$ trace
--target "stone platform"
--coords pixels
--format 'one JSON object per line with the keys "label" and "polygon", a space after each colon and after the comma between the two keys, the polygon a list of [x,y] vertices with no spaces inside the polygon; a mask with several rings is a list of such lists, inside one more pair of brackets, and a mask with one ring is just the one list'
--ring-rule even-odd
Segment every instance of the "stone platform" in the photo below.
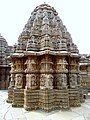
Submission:
{"label": "stone platform", "polygon": [[0,90],[0,120],[90,120],[90,98],[88,97],[85,101],[85,103],[83,103],[82,102],[81,107],[79,107],[71,108],[71,109],[67,111],[63,111],[59,110],[53,111],[49,113],[46,113],[39,110],[33,111],[25,111],[24,108],[16,108],[12,107],[12,105],[6,102],[8,92],[7,94],[7,91],[3,90]]}

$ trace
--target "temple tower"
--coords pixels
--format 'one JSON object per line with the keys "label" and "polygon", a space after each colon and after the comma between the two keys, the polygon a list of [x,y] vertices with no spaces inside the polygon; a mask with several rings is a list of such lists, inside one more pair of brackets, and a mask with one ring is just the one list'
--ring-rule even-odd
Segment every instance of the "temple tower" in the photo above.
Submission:
{"label": "temple tower", "polygon": [[8,87],[10,80],[10,69],[11,69],[9,60],[7,58],[10,54],[11,53],[13,52],[13,47],[12,46],[8,46],[8,44],[5,38],[0,34],[0,89],[8,89]]}
{"label": "temple tower", "polygon": [[[18,39],[18,42],[15,53],[10,56],[10,57],[12,63],[11,74],[12,80],[11,84],[9,88],[8,98],[8,102],[12,102],[12,105],[17,107],[19,106],[23,106],[26,110],[41,109],[47,111],[49,111],[57,109],[69,109],[71,105],[72,106],[80,106],[82,99],[82,93],[80,81],[79,76],[79,52],[76,45],[74,44],[70,34],[67,30],[65,25],[63,25],[63,23],[55,9],[47,4],[44,3],[36,7],[32,13],[28,21]],[[12,87],[13,94],[10,96],[11,92],[10,91]]]}

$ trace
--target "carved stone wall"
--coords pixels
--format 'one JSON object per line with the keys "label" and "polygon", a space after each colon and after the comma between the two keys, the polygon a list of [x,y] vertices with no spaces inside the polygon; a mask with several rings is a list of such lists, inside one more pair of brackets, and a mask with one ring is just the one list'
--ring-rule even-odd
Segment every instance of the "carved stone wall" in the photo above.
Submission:
{"label": "carved stone wall", "polygon": [[5,38],[0,34],[0,89],[8,89],[9,84],[10,80],[10,70],[11,68],[9,60],[7,58],[10,54],[11,53],[13,52],[13,47],[12,46],[8,46],[8,44]]}
{"label": "carved stone wall", "polygon": [[90,92],[90,55],[86,54],[81,54],[80,61],[80,72],[81,78],[80,76],[82,86],[85,91],[86,94],[89,90]]}

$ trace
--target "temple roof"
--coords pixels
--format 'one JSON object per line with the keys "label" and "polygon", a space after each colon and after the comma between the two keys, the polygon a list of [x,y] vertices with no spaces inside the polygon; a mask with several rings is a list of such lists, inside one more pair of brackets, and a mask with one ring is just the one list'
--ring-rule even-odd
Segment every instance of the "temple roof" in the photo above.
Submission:
{"label": "temple roof", "polygon": [[6,65],[7,64],[8,66],[9,61],[8,63],[7,56],[9,55],[11,55],[9,54],[13,52],[13,47],[12,46],[8,46],[8,44],[5,38],[0,34],[0,67],[2,65]]}
{"label": "temple roof", "polygon": [[76,45],[73,42],[70,34],[67,30],[66,26],[65,25],[64,26],[62,21],[58,15],[58,14],[54,8],[45,3],[36,7],[33,12],[32,12],[30,17],[24,27],[23,30],[18,39],[17,52],[24,51],[28,52],[29,51],[43,51],[47,50],[54,51],[68,52],[76,54],[80,53],[79,52],[79,50],[78,50]]}
{"label": "temple roof", "polygon": [[90,65],[90,54],[81,54],[80,57],[80,65]]}

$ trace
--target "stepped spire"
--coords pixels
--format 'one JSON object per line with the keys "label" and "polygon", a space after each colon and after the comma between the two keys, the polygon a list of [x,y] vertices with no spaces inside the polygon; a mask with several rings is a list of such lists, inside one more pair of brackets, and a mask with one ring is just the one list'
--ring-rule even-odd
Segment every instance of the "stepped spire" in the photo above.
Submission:
{"label": "stepped spire", "polygon": [[[25,51],[39,50],[39,51],[43,49],[43,50],[45,49],[41,47],[45,47],[45,45],[42,45],[43,40],[47,39],[46,36],[48,36],[50,40],[50,44],[48,41],[48,45],[49,43],[52,49],[50,50],[56,50],[54,51],[58,50],[62,51],[66,50],[68,54],[68,51],[72,53],[73,53],[73,52],[77,54],[78,52],[77,46],[75,45],[73,45],[73,40],[72,42],[71,37],[65,25],[63,25],[63,23],[59,16],[58,15],[58,14],[54,8],[45,3],[38,6],[37,6],[31,14],[31,15],[20,36],[19,37],[18,48],[17,51],[18,49],[18,53],[20,48],[21,49]],[[32,40],[32,35],[34,39],[35,38],[35,43],[31,42]],[[59,38],[60,43],[61,44],[59,44],[58,40]],[[38,37],[35,37],[36,35]],[[34,44],[38,43],[37,44],[37,45]],[[30,45],[31,47],[31,48],[29,47]],[[62,42],[63,40],[63,44]],[[70,47],[69,45],[70,43]],[[35,48],[36,47],[38,48]],[[72,50],[73,49],[75,50]]]}

